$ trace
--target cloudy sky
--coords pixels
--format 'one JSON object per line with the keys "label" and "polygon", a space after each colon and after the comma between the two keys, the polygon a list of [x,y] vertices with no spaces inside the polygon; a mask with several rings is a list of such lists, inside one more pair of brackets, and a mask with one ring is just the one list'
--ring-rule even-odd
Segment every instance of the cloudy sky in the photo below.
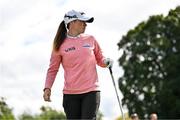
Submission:
{"label": "cloudy sky", "polygon": [[[161,14],[166,15],[170,9],[174,9],[178,5],[180,5],[180,0],[0,0],[0,74],[0,96],[5,97],[9,106],[14,108],[13,111],[17,115],[24,111],[28,111],[32,113],[38,113],[41,105],[47,105],[59,110],[63,110],[62,105],[63,72],[61,67],[52,90],[52,103],[45,103],[42,98],[44,84],[47,70],[49,64],[49,60],[52,47],[52,42],[56,33],[59,24],[63,19],[64,13],[72,9],[80,11],[84,11],[87,15],[95,17],[95,21],[87,26],[86,33],[94,35],[98,41],[106,57],[111,57],[114,61],[113,71],[116,82],[119,77],[123,75],[123,71],[116,60],[120,57],[121,53],[118,49],[117,44],[122,36],[126,34],[128,30],[132,29],[139,23],[148,19],[149,16]],[[106,119],[114,119],[121,114],[118,105],[114,89],[108,69],[98,67],[99,78],[101,85],[101,101],[100,110]],[[119,90],[120,99],[123,97]],[[123,110],[127,112],[126,108]]]}

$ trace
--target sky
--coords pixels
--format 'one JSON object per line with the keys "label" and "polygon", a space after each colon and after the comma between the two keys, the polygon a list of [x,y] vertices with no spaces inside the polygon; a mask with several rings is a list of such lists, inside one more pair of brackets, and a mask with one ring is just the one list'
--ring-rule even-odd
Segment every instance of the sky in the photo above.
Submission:
{"label": "sky", "polygon": [[[122,50],[119,50],[117,44],[120,40],[122,36],[139,24],[140,22],[145,21],[150,17],[148,16],[163,14],[165,17],[170,9],[174,9],[180,4],[180,0],[0,0],[0,75],[0,97],[5,97],[8,104],[12,108],[15,115],[21,114],[23,111],[27,111],[33,114],[39,112],[39,108],[43,105],[48,106],[63,111],[62,103],[63,75],[63,70],[61,66],[52,89],[51,101],[50,103],[44,102],[42,97],[46,74],[49,65],[49,61],[52,48],[52,43],[58,27],[63,18],[64,14],[68,11],[73,9],[79,11],[84,11],[86,14],[95,18],[94,23],[88,23],[85,33],[93,35],[97,40],[103,51],[104,56],[108,57],[114,60],[113,73],[117,87],[118,78],[123,75],[123,70],[119,65],[117,60],[122,55]],[[104,119],[111,120],[115,119],[121,114],[111,77],[107,68],[101,68],[97,66],[101,90],[101,102],[99,110],[103,113]],[[121,100],[124,96],[118,88],[118,93]],[[123,107],[124,112],[128,111],[126,107]]]}

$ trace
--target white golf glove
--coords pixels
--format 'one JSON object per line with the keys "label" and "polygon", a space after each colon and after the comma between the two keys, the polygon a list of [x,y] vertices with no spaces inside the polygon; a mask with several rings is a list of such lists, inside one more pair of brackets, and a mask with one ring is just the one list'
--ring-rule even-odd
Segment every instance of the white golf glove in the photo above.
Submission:
{"label": "white golf glove", "polygon": [[109,58],[105,58],[104,61],[104,62],[107,66],[105,67],[109,68],[113,66],[113,62],[115,62],[113,60]]}

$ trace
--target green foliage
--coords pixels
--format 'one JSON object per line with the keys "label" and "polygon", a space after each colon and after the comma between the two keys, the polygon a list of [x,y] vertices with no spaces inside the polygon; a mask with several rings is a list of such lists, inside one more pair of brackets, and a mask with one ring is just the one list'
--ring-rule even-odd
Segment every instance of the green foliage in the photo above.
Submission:
{"label": "green foliage", "polygon": [[9,107],[6,103],[5,100],[5,98],[1,97],[0,100],[0,120],[15,120],[15,118],[12,112],[12,109],[10,108]]}
{"label": "green foliage", "polygon": [[180,91],[179,87],[180,83],[180,73],[179,75],[180,67],[180,10],[180,6],[174,10],[170,10],[169,14],[165,17],[162,15],[151,16],[148,21],[140,23],[138,26],[128,32],[126,36],[123,36],[118,44],[119,48],[123,50],[123,55],[119,58],[119,63],[124,70],[124,75],[119,78],[119,87],[122,92],[124,96],[123,101],[123,105],[127,106],[130,113],[138,113],[141,118],[147,118],[148,114],[154,112],[158,113],[159,118],[180,118]]}
{"label": "green foliage", "polygon": [[43,106],[40,108],[41,112],[40,114],[32,115],[26,112],[25,112],[21,115],[19,116],[19,120],[62,120],[66,119],[65,114],[63,112],[59,111],[56,110],[51,108],[52,107]]}
{"label": "green foliage", "polygon": [[104,120],[102,119],[103,117],[103,116],[102,112],[98,111],[97,118],[97,120]]}
{"label": "green foliage", "polygon": [[35,116],[34,116],[27,112],[22,113],[19,117],[19,120],[36,120]]}
{"label": "green foliage", "polygon": [[66,118],[64,113],[56,110],[49,107],[42,106],[40,109],[41,109],[41,114],[37,117],[38,119],[36,120],[43,120],[41,119],[46,120],[64,120]]}
{"label": "green foliage", "polygon": [[[125,120],[133,120],[129,117],[128,113],[126,113],[124,114]],[[122,116],[120,116],[115,119],[116,120],[123,120]]]}

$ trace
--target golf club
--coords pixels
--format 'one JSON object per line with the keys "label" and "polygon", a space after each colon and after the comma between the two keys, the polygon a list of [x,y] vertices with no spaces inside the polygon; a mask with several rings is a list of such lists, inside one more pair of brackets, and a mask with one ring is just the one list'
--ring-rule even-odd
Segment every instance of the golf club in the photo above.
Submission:
{"label": "golf club", "polygon": [[109,69],[113,83],[115,90],[118,101],[121,112],[122,115],[122,119],[125,120],[125,118],[123,112],[122,106],[119,98],[116,86],[115,81],[113,76],[112,67],[109,67]]}

